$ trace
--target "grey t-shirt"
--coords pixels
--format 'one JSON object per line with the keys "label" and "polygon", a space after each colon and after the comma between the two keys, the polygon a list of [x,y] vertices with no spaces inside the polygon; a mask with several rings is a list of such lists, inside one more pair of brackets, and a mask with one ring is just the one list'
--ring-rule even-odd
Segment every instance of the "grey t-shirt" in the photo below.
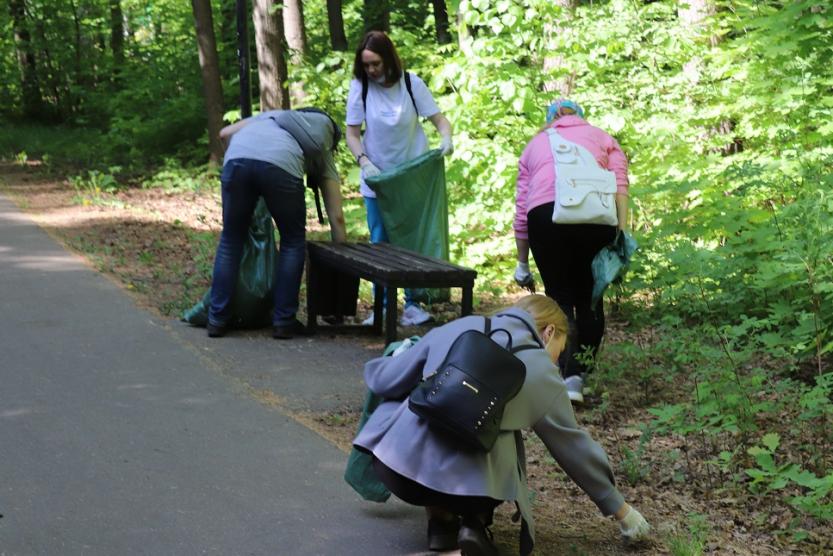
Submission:
{"label": "grey t-shirt", "polygon": [[[327,149],[318,157],[305,161],[301,147],[290,134],[279,126],[271,117],[280,111],[267,111],[254,116],[250,122],[234,134],[224,157],[224,163],[234,159],[245,158],[263,161],[276,165],[290,174],[301,179],[306,171],[309,176],[318,181],[328,178],[339,182],[339,176],[333,158],[332,150]],[[303,112],[303,116],[310,119],[316,127],[320,126],[330,134],[330,145],[332,141],[332,127],[329,119],[322,114]]]}

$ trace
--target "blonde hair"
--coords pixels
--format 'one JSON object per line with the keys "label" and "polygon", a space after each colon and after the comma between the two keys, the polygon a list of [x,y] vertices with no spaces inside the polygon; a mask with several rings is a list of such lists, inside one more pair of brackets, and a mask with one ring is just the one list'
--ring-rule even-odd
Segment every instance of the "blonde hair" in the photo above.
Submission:
{"label": "blonde hair", "polygon": [[553,353],[562,337],[567,337],[569,333],[569,322],[566,316],[555,300],[545,295],[537,294],[532,294],[522,297],[512,305],[523,310],[533,317],[537,329],[540,333],[551,324],[554,328],[554,332],[545,346],[553,359],[557,359],[560,353]]}

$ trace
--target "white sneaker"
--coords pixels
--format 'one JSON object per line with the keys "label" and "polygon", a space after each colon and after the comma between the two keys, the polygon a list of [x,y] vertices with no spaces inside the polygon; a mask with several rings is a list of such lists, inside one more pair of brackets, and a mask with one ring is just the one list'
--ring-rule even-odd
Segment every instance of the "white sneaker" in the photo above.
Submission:
{"label": "white sneaker", "polygon": [[[371,312],[369,316],[364,320],[362,321],[362,325],[367,326],[373,326],[375,321],[374,320],[374,312]],[[383,321],[384,319],[385,313],[383,310]]]}
{"label": "white sneaker", "polygon": [[433,321],[433,317],[427,312],[417,305],[411,305],[406,307],[400,320],[400,325],[405,326],[420,325],[428,322]]}
{"label": "white sneaker", "polygon": [[565,382],[569,399],[576,404],[580,404],[584,402],[583,391],[583,379],[578,374],[565,378]]}

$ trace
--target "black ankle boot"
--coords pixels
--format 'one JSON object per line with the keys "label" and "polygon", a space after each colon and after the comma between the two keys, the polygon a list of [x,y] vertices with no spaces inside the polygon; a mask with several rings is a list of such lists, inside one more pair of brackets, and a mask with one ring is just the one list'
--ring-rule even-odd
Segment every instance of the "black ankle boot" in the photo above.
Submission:
{"label": "black ankle boot", "polygon": [[458,548],[457,539],[460,526],[460,521],[456,518],[450,521],[436,518],[430,518],[428,522],[428,528],[427,533],[429,550],[442,552],[455,550]]}
{"label": "black ankle boot", "polygon": [[311,334],[309,330],[301,322],[296,319],[292,323],[285,325],[273,325],[273,338],[278,339],[291,339],[297,336],[310,336]]}
{"label": "black ankle boot", "polygon": [[457,539],[462,556],[498,556],[498,551],[494,543],[492,533],[486,526],[492,523],[491,515],[483,515],[481,516],[464,516],[462,522]]}

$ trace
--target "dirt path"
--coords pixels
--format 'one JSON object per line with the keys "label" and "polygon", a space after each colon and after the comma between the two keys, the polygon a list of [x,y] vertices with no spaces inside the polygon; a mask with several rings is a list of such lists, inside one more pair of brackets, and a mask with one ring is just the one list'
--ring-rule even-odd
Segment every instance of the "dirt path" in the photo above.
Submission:
{"label": "dirt path", "polygon": [[[579,411],[577,417],[607,449],[627,500],[640,509],[656,529],[655,542],[638,546],[623,546],[613,521],[602,518],[587,497],[560,471],[536,437],[529,438],[529,480],[534,493],[539,554],[767,554],[806,553],[806,543],[801,550],[770,531],[789,524],[760,522],[759,501],[687,483],[681,462],[670,459],[668,455],[679,452],[682,443],[673,438],[652,438],[640,444],[639,424],[651,418],[640,410],[605,412],[593,407]],[[4,164],[0,166],[0,189],[64,246],[85,256],[95,268],[109,276],[130,293],[138,305],[173,319],[201,297],[208,287],[213,254],[220,228],[220,202],[216,190],[184,191],[128,189],[112,195],[78,191],[64,179],[49,175],[39,167]],[[297,418],[346,451],[355,429],[359,407],[345,407],[337,410],[297,412]],[[495,532],[506,553],[516,553],[517,526],[508,520],[513,508],[504,504],[495,523]],[[274,391],[253,389],[253,395],[268,406],[281,399]],[[818,553],[831,553],[829,531],[818,531]],[[325,233],[314,218],[307,219],[312,236]],[[382,346],[373,338],[355,338],[373,350]],[[621,325],[610,324],[609,338],[622,337]],[[452,318],[456,308],[448,306],[440,318]],[[629,471],[639,479],[628,484]]]}

